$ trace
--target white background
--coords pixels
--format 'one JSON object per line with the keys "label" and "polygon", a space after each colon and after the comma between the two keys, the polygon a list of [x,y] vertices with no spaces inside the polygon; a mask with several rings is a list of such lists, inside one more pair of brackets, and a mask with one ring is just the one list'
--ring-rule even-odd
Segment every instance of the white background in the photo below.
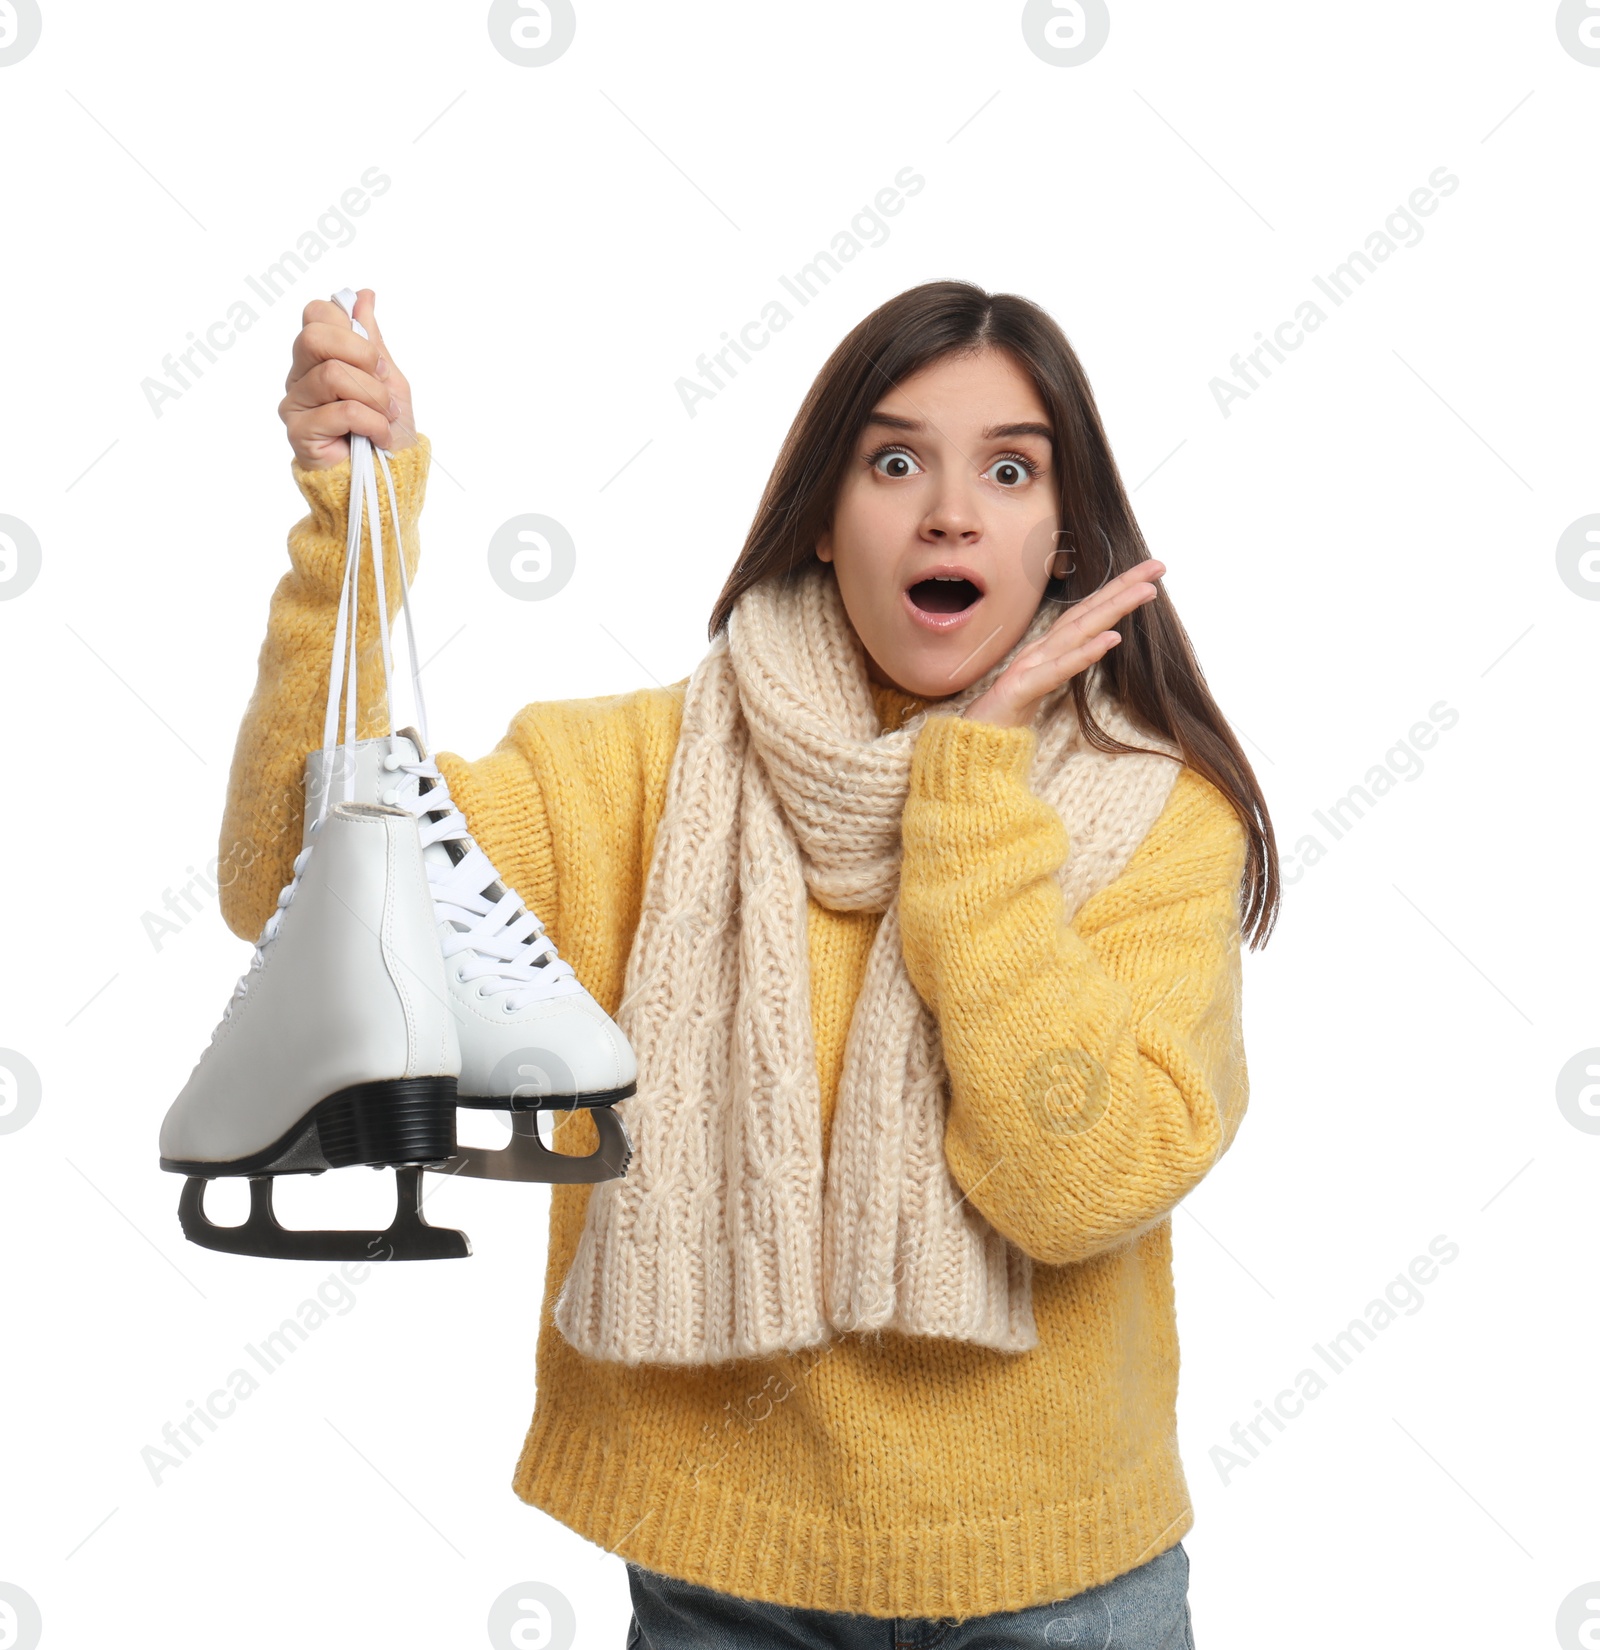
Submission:
{"label": "white background", "polygon": [[[41,541],[38,581],[0,609],[0,693],[7,733],[0,1039],[41,1073],[39,1113],[0,1140],[4,1450],[0,1577],[39,1603],[48,1646],[481,1645],[492,1601],[517,1582],[557,1584],[574,1604],[580,1650],[621,1645],[629,1613],[623,1564],[514,1498],[508,1482],[532,1404],[548,1195],[540,1188],[450,1182],[428,1207],[473,1236],[470,1262],[377,1269],[286,1365],[157,1485],[141,1457],[335,1268],[224,1257],[183,1242],[156,1131],[250,953],[209,907],[157,951],[141,919],[214,852],[231,755],[298,498],[276,409],[304,301],[368,284],[434,450],[418,600],[436,743],[479,757],[526,701],[624,691],[688,674],[783,434],[826,353],[872,306],[924,279],[955,276],[1040,301],[1084,360],[1137,511],[1213,687],[1265,786],[1291,883],[1275,939],[1245,964],[1252,1107],[1233,1151],[1174,1217],[1195,1632],[1201,1647],[1549,1644],[1562,1600],[1597,1577],[1594,1266],[1600,1137],[1557,1104],[1557,1073],[1600,1039],[1596,968],[1594,663],[1600,603],[1558,576],[1557,539],[1600,505],[1596,470],[1593,163],[1600,73],[1562,49],[1553,6],[1115,2],[1107,47],[1078,68],[1041,61],[1013,4],[579,5],[575,44],[547,67],[516,66],[492,47],[484,6],[45,4],[38,47],[0,72],[1,506]],[[908,165],[927,186],[748,368],[690,419],[673,387]],[[374,165],[393,183],[338,247],[157,418],[141,386]],[[1257,392],[1222,414],[1209,387],[1442,165],[1460,186]],[[485,548],[496,526],[526,510],[555,516],[576,540],[577,572],[555,603],[513,601],[489,579]],[[1314,1355],[1444,1234],[1460,1253],[1340,1376]],[[1339,841],[1316,821],[1443,700],[1459,720]],[[1309,1366],[1330,1388],[1226,1479],[1211,1452]],[[379,1212],[388,1178],[350,1173],[292,1187],[286,1219],[352,1224]],[[1329,847],[1314,866],[1294,858],[1311,831]]]}

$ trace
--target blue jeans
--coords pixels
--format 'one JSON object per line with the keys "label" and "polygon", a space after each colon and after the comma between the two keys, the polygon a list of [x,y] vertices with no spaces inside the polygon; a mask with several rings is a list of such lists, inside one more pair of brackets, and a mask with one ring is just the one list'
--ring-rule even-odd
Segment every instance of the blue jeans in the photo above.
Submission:
{"label": "blue jeans", "polygon": [[800,1650],[1026,1650],[1195,1650],[1187,1602],[1189,1559],[1180,1543],[1125,1575],[1056,1603],[974,1617],[962,1622],[933,1618],[876,1618],[859,1614],[787,1607],[744,1599],[626,1564],[634,1611],[625,1650],[771,1650],[775,1645]]}

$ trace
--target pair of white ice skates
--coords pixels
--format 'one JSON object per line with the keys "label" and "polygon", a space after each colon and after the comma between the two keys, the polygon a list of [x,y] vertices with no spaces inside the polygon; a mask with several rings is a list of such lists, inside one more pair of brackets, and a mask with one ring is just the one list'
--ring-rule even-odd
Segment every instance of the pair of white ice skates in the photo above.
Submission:
{"label": "pair of white ice skates", "polygon": [[[346,575],[334,644],[324,747],[307,758],[305,841],[247,972],[161,1130],[161,1168],[186,1175],[179,1216],[187,1238],[211,1249],[288,1258],[369,1260],[443,1258],[471,1253],[464,1233],[427,1224],[421,1212],[423,1170],[503,1180],[586,1183],[625,1174],[632,1146],[611,1104],[636,1092],[637,1067],[631,1046],[558,953],[539,920],[501,879],[472,837],[418,731],[355,741],[355,642],[363,496],[377,546],[380,521],[370,442],[353,436]],[[397,1169],[397,1209],[383,1231],[285,1229],[272,1211],[272,1178],[357,1164]],[[539,1110],[589,1108],[600,1142],[588,1157],[551,1152],[538,1137]],[[216,1226],[204,1212],[204,1182],[221,1175],[250,1177],[251,1213],[241,1226]],[[500,1150],[456,1146],[456,1106],[510,1112],[513,1138]],[[380,552],[372,557],[387,687],[391,666]],[[402,552],[402,587],[419,724],[425,724]],[[335,746],[341,658],[347,640],[345,742]],[[386,454],[379,451],[394,523],[398,515]],[[338,298],[352,312],[354,293]]]}

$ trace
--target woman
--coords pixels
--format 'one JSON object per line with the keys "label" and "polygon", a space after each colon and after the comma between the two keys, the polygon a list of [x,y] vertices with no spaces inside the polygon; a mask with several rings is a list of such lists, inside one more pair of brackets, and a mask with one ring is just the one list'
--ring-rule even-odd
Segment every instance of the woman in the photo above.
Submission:
{"label": "woman", "polygon": [[[840,343],[801,408],[709,625],[712,646],[693,674],[670,688],[526,706],[485,758],[437,757],[473,833],[639,1053],[639,1094],[624,1105],[636,1153],[624,1180],[554,1189],[536,1409],[514,1480],[517,1494],[628,1561],[636,1644],[1079,1644],[1145,1650],[1191,1646],[1183,1537],[1194,1519],[1177,1450],[1170,1212],[1231,1144],[1248,1100],[1239,997],[1241,938],[1264,942],[1280,898],[1272,829],[1253,773],[1210,694],[1133,518],[1080,364],[1054,322],[1026,300],[943,281],[901,293]],[[263,845],[224,899],[235,932],[256,934],[297,848],[300,766],[315,745],[340,583],[351,431],[391,449],[406,562],[414,570],[429,449],[363,291],[364,341],[332,303],[307,307],[282,408],[310,516],[295,527],[234,764],[222,840]],[[562,1118],[563,1149],[590,1150],[594,1124],[579,1112]]]}

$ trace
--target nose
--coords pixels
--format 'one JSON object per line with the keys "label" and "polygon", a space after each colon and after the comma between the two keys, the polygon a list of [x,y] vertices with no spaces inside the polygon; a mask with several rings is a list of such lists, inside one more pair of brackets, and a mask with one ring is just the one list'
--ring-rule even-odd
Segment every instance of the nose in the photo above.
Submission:
{"label": "nose", "polygon": [[982,530],[976,501],[964,478],[958,474],[946,473],[921,525],[921,537],[928,542],[971,544],[980,539]]}

